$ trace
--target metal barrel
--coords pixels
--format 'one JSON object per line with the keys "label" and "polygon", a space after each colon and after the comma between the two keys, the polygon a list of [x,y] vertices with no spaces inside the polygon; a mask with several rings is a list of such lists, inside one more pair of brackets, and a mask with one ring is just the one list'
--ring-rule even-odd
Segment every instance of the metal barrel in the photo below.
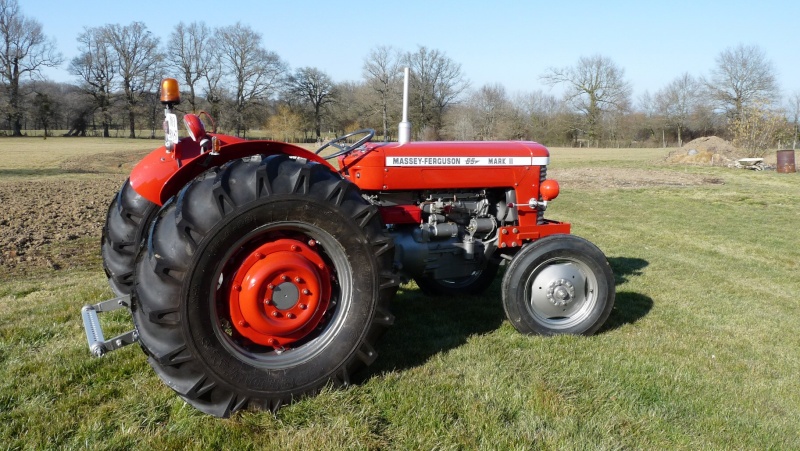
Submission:
{"label": "metal barrel", "polygon": [[796,172],[795,157],[795,151],[790,149],[788,150],[777,150],[777,172],[782,173],[792,173]]}

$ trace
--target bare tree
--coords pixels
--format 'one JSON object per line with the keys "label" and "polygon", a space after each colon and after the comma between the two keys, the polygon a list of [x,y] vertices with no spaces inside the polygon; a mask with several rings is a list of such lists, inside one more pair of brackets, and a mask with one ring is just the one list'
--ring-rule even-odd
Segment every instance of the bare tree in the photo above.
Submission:
{"label": "bare tree", "polygon": [[687,127],[689,119],[695,111],[697,105],[700,97],[701,86],[689,73],[685,73],[675,79],[663,89],[657,92],[654,99],[658,112],[663,115],[668,125],[675,127],[677,134],[678,146],[682,146],[682,131]]}
{"label": "bare tree", "polygon": [[563,68],[551,68],[540,78],[546,83],[551,86],[562,84],[566,85],[565,99],[573,108],[583,116],[585,123],[585,130],[591,143],[597,144],[599,137],[600,127],[604,114],[614,111],[624,110],[630,104],[631,86],[624,78],[624,69],[620,68],[609,58],[599,55],[589,57],[581,57],[576,65]]}
{"label": "bare tree", "polygon": [[391,111],[399,105],[399,97],[401,89],[400,54],[390,46],[379,46],[370,51],[369,55],[365,58],[362,70],[362,74],[367,86],[377,95],[377,107],[380,111],[382,122],[384,141],[389,141],[389,123],[391,115]]}
{"label": "bare tree", "polygon": [[531,93],[518,96],[514,102],[514,108],[519,111],[520,115],[526,118],[529,138],[545,143],[556,143],[569,142],[568,137],[574,134],[573,124],[563,101],[550,94],[538,90]]}
{"label": "bare tree", "polygon": [[510,103],[504,87],[498,84],[492,85],[485,85],[470,96],[468,103],[475,113],[474,124],[474,128],[477,140],[493,140],[502,139],[500,129],[505,126],[504,120],[507,119],[510,113]]}
{"label": "bare tree", "polygon": [[651,139],[656,137],[656,129],[660,130],[661,138],[661,146],[666,148],[666,122],[663,115],[659,109],[659,106],[656,100],[656,96],[651,95],[649,91],[645,89],[645,92],[639,96],[637,103],[637,109],[641,116],[642,120],[640,126],[647,134],[646,139]]}
{"label": "bare tree", "polygon": [[411,83],[413,87],[412,97],[415,105],[416,121],[421,131],[425,134],[426,128],[431,127],[434,132],[430,134],[436,136],[442,125],[444,113],[448,106],[456,102],[461,94],[468,89],[469,85],[462,72],[461,65],[457,63],[438,50],[432,50],[420,45],[416,52],[410,52],[405,55],[404,61],[411,69]]}
{"label": "bare tree", "polygon": [[210,113],[212,117],[221,119],[222,105],[226,97],[224,85],[222,81],[225,74],[223,68],[222,60],[220,56],[220,48],[219,44],[216,40],[212,39],[209,43],[208,51],[209,55],[203,78],[204,81],[203,92],[205,99],[209,106]]}
{"label": "bare tree", "polygon": [[329,76],[317,68],[304,67],[299,69],[292,75],[288,77],[287,84],[289,93],[296,98],[310,107],[312,111],[314,128],[316,138],[320,140],[321,134],[321,130],[322,118],[325,106],[335,100],[335,90],[334,84]]}
{"label": "bare tree", "polygon": [[344,81],[335,85],[336,101],[328,106],[330,113],[328,122],[336,134],[346,133],[367,127],[380,129],[380,119],[373,116],[375,105],[373,91],[362,82]]}
{"label": "bare tree", "polygon": [[124,99],[128,115],[129,127],[129,138],[135,138],[136,120],[136,109],[145,94],[152,91],[160,77],[163,55],[158,51],[159,39],[153,36],[142,22],[134,22],[130,25],[122,26],[117,24],[105,26],[103,30],[105,38],[116,54],[117,61],[116,68],[119,76],[120,86],[124,94]]}
{"label": "bare tree", "polygon": [[17,0],[0,0],[0,38],[2,42],[0,50],[0,75],[8,104],[5,110],[12,124],[13,136],[21,136],[22,120],[21,102],[23,95],[20,89],[20,81],[23,76],[34,77],[39,75],[42,68],[59,66],[63,60],[62,56],[57,50],[53,41],[49,40],[43,35],[42,26],[38,21],[26,17],[21,13]]}
{"label": "bare tree", "polygon": [[796,149],[798,134],[800,134],[800,91],[795,91],[788,99],[787,111],[790,115],[792,122],[793,129],[792,138],[792,150]]}
{"label": "bare tree", "polygon": [[208,72],[214,69],[213,50],[211,39],[211,31],[205,23],[193,22],[187,26],[181,21],[170,35],[168,43],[169,51],[166,56],[169,65],[178,71],[182,84],[188,91],[188,101],[191,106],[192,111],[198,111],[197,93],[200,89],[199,82],[208,76]]}
{"label": "bare tree", "polygon": [[[117,59],[102,27],[86,28],[77,38],[79,45],[80,54],[71,61],[69,71],[78,77],[81,90],[91,98],[95,109],[100,109],[103,132],[103,137],[110,137],[112,92],[116,71]],[[85,134],[85,130],[77,130],[81,134]]]}
{"label": "bare tree", "polygon": [[452,107],[447,115],[449,136],[458,141],[472,141],[476,139],[476,132],[474,126],[475,111],[469,105],[463,104]]}
{"label": "bare tree", "polygon": [[734,145],[744,150],[746,157],[762,157],[766,154],[768,149],[773,148],[779,140],[789,134],[790,127],[784,111],[776,109],[770,105],[757,102],[752,102],[743,107],[740,115],[733,119],[730,123],[730,127]]}
{"label": "bare tree", "polygon": [[711,72],[711,78],[706,82],[710,95],[730,118],[735,119],[741,115],[745,107],[756,104],[761,105],[771,103],[777,99],[779,92],[775,71],[771,62],[767,58],[765,52],[757,46],[746,46],[741,44],[736,47],[726,49],[716,57],[716,66]]}
{"label": "bare tree", "polygon": [[265,125],[266,131],[272,135],[272,139],[278,139],[287,142],[291,142],[295,141],[297,132],[301,131],[302,125],[302,119],[300,115],[292,110],[289,105],[282,104],[277,107],[275,114],[271,115]]}
{"label": "bare tree", "polygon": [[242,136],[246,128],[246,114],[249,107],[254,104],[268,100],[273,94],[278,84],[282,82],[287,70],[287,66],[276,53],[265,50],[262,46],[262,36],[248,26],[238,23],[234,25],[217,29],[217,37],[223,69],[233,87],[234,103],[234,125],[237,136]]}
{"label": "bare tree", "polygon": [[29,106],[30,118],[34,120],[34,128],[44,130],[44,136],[49,137],[51,129],[62,128],[60,125],[64,124],[66,117],[65,113],[66,109],[66,98],[70,89],[69,85],[65,83],[59,83],[47,80],[31,82],[29,87],[30,93],[25,101]]}
{"label": "bare tree", "polygon": [[60,97],[61,101],[63,120],[63,127],[54,127],[57,128],[63,128],[68,130],[63,136],[85,136],[89,125],[89,121],[91,116],[96,109],[94,99],[86,94],[82,88],[74,84],[68,84],[64,83]]}
{"label": "bare tree", "polygon": [[44,138],[48,138],[48,130],[54,119],[56,112],[56,108],[52,99],[48,94],[41,92],[36,92],[33,101],[34,117],[36,121],[44,130]]}

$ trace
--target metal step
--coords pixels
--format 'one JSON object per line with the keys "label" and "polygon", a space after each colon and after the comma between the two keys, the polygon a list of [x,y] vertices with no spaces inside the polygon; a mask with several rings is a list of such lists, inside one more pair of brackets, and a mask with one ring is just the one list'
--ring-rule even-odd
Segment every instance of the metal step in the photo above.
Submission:
{"label": "metal step", "polygon": [[115,350],[133,343],[138,340],[138,334],[135,329],[115,337],[109,340],[105,340],[101,325],[99,320],[98,313],[112,311],[124,308],[131,308],[130,295],[123,296],[91,305],[85,305],[81,310],[85,330],[89,347],[93,356],[100,357],[111,351]]}

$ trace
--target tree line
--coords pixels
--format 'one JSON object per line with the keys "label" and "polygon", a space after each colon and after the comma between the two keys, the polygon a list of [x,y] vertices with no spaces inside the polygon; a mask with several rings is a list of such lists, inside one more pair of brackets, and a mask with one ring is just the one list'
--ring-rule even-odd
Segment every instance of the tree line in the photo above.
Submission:
{"label": "tree line", "polygon": [[[501,83],[472,87],[460,64],[440,50],[419,46],[411,51],[376,45],[363,59],[361,80],[336,82],[322,69],[314,67],[291,68],[278,54],[266,48],[261,34],[243,23],[212,28],[202,22],[179,23],[163,43],[140,22],[87,27],[76,39],[79,55],[65,62],[53,41],[46,38],[38,21],[23,15],[16,0],[0,0],[0,37],[5,45],[0,50],[0,98],[4,113],[1,133],[19,136],[30,130],[64,130],[70,136],[98,136],[157,137],[164,116],[158,98],[159,80],[167,74],[180,80],[183,102],[177,109],[183,112],[208,111],[219,130],[245,137],[257,132],[260,137],[294,142],[316,140],[362,128],[374,128],[384,140],[394,140],[401,117],[403,67],[411,67],[410,114],[416,139],[497,140],[535,140],[551,146],[675,146],[698,136],[717,135],[733,139],[744,147],[767,147],[796,141],[800,111],[800,92],[782,99],[774,67],[760,47],[740,45],[726,49],[716,57],[714,69],[706,77],[683,73],[658,91],[633,98],[631,84],[622,68],[605,55],[584,56],[571,66],[547,68],[537,79],[554,90],[509,94]],[[43,68],[65,65],[74,79],[72,83],[57,83],[41,78]]]}

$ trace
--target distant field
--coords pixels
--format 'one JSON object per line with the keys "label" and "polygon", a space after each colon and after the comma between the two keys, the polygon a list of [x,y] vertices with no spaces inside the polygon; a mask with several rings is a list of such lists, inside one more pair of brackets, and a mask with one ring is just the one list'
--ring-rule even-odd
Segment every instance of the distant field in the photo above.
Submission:
{"label": "distant field", "polygon": [[[606,326],[594,337],[529,337],[518,334],[503,317],[498,280],[486,296],[473,299],[425,298],[413,284],[404,286],[392,305],[397,321],[378,346],[379,359],[347,390],[331,390],[289,406],[277,413],[245,412],[227,420],[212,419],[187,406],[156,377],[135,345],[97,360],[89,356],[79,313],[81,305],[112,297],[99,260],[99,235],[107,204],[135,161],[161,140],[0,138],[0,253],[0,442],[3,448],[98,448],[121,449],[209,448],[254,449],[799,449],[800,393],[797,389],[800,367],[800,249],[796,225],[800,214],[800,175],[665,164],[665,149],[552,149],[550,176],[560,181],[562,194],[547,209],[550,218],[572,222],[573,232],[594,242],[607,254],[617,281],[617,303]],[[122,312],[104,319],[110,335],[133,327]]]}

